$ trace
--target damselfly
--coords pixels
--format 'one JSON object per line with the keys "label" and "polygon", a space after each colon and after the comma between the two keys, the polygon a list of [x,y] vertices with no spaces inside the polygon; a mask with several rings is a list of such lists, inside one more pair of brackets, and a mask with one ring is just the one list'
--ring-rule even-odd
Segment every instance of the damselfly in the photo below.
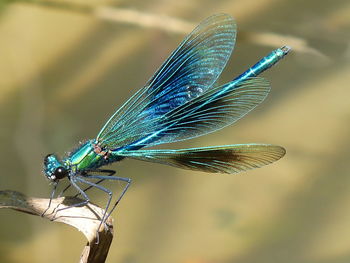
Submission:
{"label": "damselfly", "polygon": [[[131,183],[129,178],[117,177],[114,170],[100,169],[104,166],[128,158],[163,164],[186,169],[214,173],[234,173],[263,166],[280,159],[286,152],[283,147],[267,144],[242,144],[171,150],[146,150],[142,148],[194,138],[220,129],[237,121],[262,102],[270,91],[270,84],[264,79],[256,76],[275,64],[289,52],[290,48],[286,46],[273,51],[249,69],[231,81],[219,87],[213,86],[228,61],[234,46],[236,35],[236,24],[230,15],[218,14],[208,18],[195,28],[169,57],[148,82],[110,117],[95,139],[88,140],[62,160],[52,154],[45,157],[44,164],[44,173],[54,185],[50,200],[54,197],[58,182],[66,177],[69,182],[68,187],[73,186],[85,200],[72,206],[82,206],[90,201],[87,191],[94,187],[107,194],[108,198],[101,224],[105,221],[124,195]],[[112,191],[99,184],[105,180],[125,181],[125,187],[111,207]]]}

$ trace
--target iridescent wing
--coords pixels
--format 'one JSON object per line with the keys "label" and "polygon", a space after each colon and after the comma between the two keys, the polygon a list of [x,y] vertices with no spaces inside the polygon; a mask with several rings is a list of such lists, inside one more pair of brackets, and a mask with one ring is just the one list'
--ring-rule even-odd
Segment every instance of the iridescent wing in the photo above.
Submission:
{"label": "iridescent wing", "polygon": [[163,164],[185,169],[216,173],[225,173],[230,174],[261,167],[276,161],[285,155],[285,149],[279,146],[264,144],[239,144],[237,145],[232,145],[209,147],[184,149],[176,150],[141,150],[125,152],[124,156],[134,159]]}
{"label": "iridescent wing", "polygon": [[140,127],[136,124],[124,131],[126,133],[116,133],[109,139],[112,141],[125,141],[127,140],[135,142],[127,147],[118,150],[118,152],[124,150],[129,150],[135,147],[138,148],[184,140],[200,136],[220,129],[237,121],[263,101],[270,91],[270,87],[269,82],[262,78],[257,77],[248,79],[244,81],[232,81],[220,87],[213,88],[205,92],[200,96],[181,106],[165,114],[159,119],[149,121],[148,126],[142,126]]}
{"label": "iridescent wing", "polygon": [[[180,45],[170,56],[152,78],[148,81],[146,85],[135,94],[109,119],[98,135],[96,139],[102,147],[109,149],[115,149],[132,143],[136,140],[141,139],[143,135],[138,136],[140,129],[150,131],[150,124],[163,118],[163,115],[197,97],[202,93],[211,88],[213,84],[221,73],[227,62],[234,47],[236,31],[236,26],[234,20],[228,15],[220,14],[210,17],[205,20],[191,33],[187,37]],[[137,131],[134,130],[136,125]]]}
{"label": "iridescent wing", "polygon": [[259,77],[244,80],[238,83],[235,81],[230,82],[222,86],[209,90],[189,103],[182,106],[169,113],[164,116],[164,122],[159,124],[158,130],[162,130],[156,135],[152,133],[152,140],[146,144],[150,146],[166,143],[185,140],[201,136],[218,130],[235,122],[240,119],[262,102],[266,97],[270,90],[270,85],[268,81]]}

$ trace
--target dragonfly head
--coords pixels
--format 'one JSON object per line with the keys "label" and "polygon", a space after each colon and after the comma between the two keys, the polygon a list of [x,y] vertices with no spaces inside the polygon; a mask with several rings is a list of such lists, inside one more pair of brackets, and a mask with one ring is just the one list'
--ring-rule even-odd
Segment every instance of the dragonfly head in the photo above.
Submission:
{"label": "dragonfly head", "polygon": [[44,172],[47,178],[52,181],[54,182],[58,181],[63,178],[68,176],[68,171],[66,167],[62,163],[55,155],[51,154],[50,154],[46,156],[44,160]]}

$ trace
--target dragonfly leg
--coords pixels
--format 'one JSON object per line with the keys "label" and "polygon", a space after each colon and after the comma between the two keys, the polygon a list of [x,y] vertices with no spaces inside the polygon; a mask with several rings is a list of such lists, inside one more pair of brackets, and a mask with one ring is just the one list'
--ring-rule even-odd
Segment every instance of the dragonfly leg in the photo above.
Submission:
{"label": "dragonfly leg", "polygon": [[63,208],[57,209],[56,213],[63,210],[70,209],[68,208],[83,206],[89,203],[90,200],[87,194],[77,185],[75,181],[77,179],[74,177],[73,176],[70,180],[72,186],[75,187],[85,200],[81,202],[73,204],[69,206]]}
{"label": "dragonfly leg", "polygon": [[[97,169],[99,170],[87,170],[83,171],[86,172],[83,174],[87,174],[89,172],[96,172],[108,174],[105,176],[113,176],[116,172],[113,170],[101,169]],[[85,193],[89,190],[95,186],[89,185],[91,186],[89,186],[83,190]],[[95,184],[99,184],[105,180],[106,179],[100,179],[99,181],[95,182]],[[77,197],[81,194],[79,193],[74,196],[75,197]]]}
{"label": "dragonfly leg", "polygon": [[[108,189],[95,183],[89,181],[85,179],[86,177],[79,176],[79,177],[75,178],[80,182],[87,184],[92,187],[95,187],[100,190],[108,194],[109,195],[108,200],[106,206],[104,210],[104,213],[100,221],[100,223],[97,229],[97,238],[98,236],[98,232],[101,226],[107,219],[106,215],[112,199],[113,195],[112,191],[111,191]],[[98,239],[97,242],[98,244]]]}
{"label": "dragonfly leg", "polygon": [[[107,176],[111,176],[115,174],[115,171],[113,170],[102,169],[97,171],[97,172],[104,173],[108,174],[107,175]],[[71,184],[69,184],[60,192],[61,193],[57,196],[60,197],[71,187]],[[83,192],[86,192],[92,188],[94,186],[88,186],[87,188],[83,189]],[[102,179],[96,182],[95,183],[95,184],[99,184],[105,180],[106,179]],[[77,197],[82,194],[80,192],[75,195],[73,196],[76,197]],[[96,173],[96,170],[86,170],[85,172],[95,171]]]}
{"label": "dragonfly leg", "polygon": [[50,207],[51,205],[51,203],[56,191],[58,183],[54,183],[54,185],[51,193],[49,202],[48,206],[45,210],[41,215],[41,217],[43,217]]}
{"label": "dragonfly leg", "polygon": [[126,186],[124,188],[122,192],[115,203],[112,208],[108,213],[106,217],[107,219],[119,203],[122,198],[128,189],[131,183],[131,179],[129,178],[120,177],[114,176],[105,176],[95,175],[91,175],[85,174],[87,175],[81,175],[86,178],[105,180],[110,180],[121,181],[126,182]]}

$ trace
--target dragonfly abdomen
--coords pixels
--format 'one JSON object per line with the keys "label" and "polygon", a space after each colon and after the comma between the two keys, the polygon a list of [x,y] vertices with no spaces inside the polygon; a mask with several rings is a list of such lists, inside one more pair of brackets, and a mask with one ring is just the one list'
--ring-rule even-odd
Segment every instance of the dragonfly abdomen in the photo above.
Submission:
{"label": "dragonfly abdomen", "polygon": [[247,79],[248,78],[256,77],[257,76],[274,65],[286,55],[288,54],[291,48],[287,46],[282,47],[274,50],[266,56],[259,61],[253,66],[237,77],[232,81],[242,81]]}

